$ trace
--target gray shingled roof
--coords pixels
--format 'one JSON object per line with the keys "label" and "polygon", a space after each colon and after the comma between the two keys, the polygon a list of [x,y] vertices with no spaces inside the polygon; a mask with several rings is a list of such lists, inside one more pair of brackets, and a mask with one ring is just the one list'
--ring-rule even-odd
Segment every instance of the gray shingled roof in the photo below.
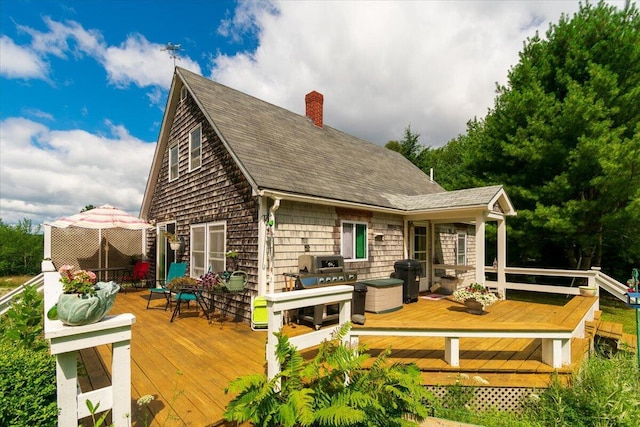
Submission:
{"label": "gray shingled roof", "polygon": [[272,190],[389,208],[402,208],[395,203],[411,200],[411,196],[423,196],[446,191],[400,154],[335,129],[325,124],[323,128],[317,128],[310,119],[225,86],[181,68],[176,68],[177,73],[200,105],[214,127],[235,155],[241,165],[260,190]]}
{"label": "gray shingled roof", "polygon": [[501,185],[490,186],[459,190],[447,192],[414,196],[407,196],[387,195],[390,201],[399,208],[408,211],[420,211],[447,208],[460,208],[486,206],[491,209],[489,205],[503,188]]}

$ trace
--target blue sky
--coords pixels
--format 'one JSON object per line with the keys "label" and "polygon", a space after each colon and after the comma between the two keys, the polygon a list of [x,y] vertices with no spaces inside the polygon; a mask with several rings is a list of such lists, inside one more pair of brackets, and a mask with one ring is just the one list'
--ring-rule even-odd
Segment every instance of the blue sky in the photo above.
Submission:
{"label": "blue sky", "polygon": [[[162,48],[169,42],[181,45],[179,66],[303,115],[305,94],[315,89],[324,94],[324,120],[329,125],[382,145],[400,137],[409,123],[425,146],[439,147],[464,132],[468,119],[484,116],[493,103],[496,82],[504,85],[509,67],[516,63],[524,41],[538,30],[542,35],[563,13],[572,14],[578,10],[578,1],[272,1],[258,1],[80,0],[0,0],[0,218],[9,225],[27,217],[37,224],[76,213],[86,204],[108,204],[138,214],[173,72],[173,61]],[[623,1],[609,1],[621,8]]]}

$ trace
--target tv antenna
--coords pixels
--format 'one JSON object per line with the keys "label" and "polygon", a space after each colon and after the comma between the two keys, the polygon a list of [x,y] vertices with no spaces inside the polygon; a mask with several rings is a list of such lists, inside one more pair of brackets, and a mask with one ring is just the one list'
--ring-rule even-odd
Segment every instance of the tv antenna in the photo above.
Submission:
{"label": "tv antenna", "polygon": [[169,56],[173,59],[174,64],[174,68],[176,64],[176,59],[181,60],[180,56],[178,52],[182,50],[181,45],[179,44],[175,44],[175,45],[170,42],[168,42],[166,46],[165,46],[160,50],[164,51],[168,51],[169,52]]}

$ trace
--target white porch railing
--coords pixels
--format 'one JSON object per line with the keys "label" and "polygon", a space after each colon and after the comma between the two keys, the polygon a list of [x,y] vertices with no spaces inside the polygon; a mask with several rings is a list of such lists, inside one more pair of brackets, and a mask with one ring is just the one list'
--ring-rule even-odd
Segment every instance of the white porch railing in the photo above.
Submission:
{"label": "white porch railing", "polygon": [[0,297],[0,315],[4,314],[10,307],[15,297],[22,293],[26,286],[35,286],[37,291],[40,292],[43,290],[44,284],[44,276],[42,272],[40,274],[32,278],[28,281],[21,285],[17,287],[8,293]]}
{"label": "white porch railing", "polygon": [[[115,427],[127,427],[131,425],[131,362],[130,351],[131,329],[136,317],[131,314],[124,314],[113,316],[108,316],[100,322],[83,326],[65,326],[59,320],[52,321],[46,318],[46,313],[57,301],[62,291],[59,274],[51,261],[42,261],[42,268],[44,283],[45,338],[50,341],[51,354],[56,356],[58,419],[58,426],[78,426],[78,420],[90,415],[85,400],[90,400],[94,406],[99,403],[99,412],[112,409],[112,422]],[[111,386],[83,393],[77,388],[77,351],[105,344],[112,344]]]}
{"label": "white porch railing", "polygon": [[[599,293],[600,288],[604,289],[616,297],[626,302],[626,294],[627,290],[626,286],[607,275],[601,272],[599,267],[594,267],[590,270],[575,270],[553,269],[514,267],[506,267],[504,271],[506,275],[539,276],[587,279],[587,283],[589,287],[597,288]],[[543,285],[539,284],[508,282],[502,282],[486,280],[485,284],[490,287],[495,287],[505,296],[508,289],[575,295],[580,295],[579,287],[567,286]],[[495,268],[489,266],[485,267],[485,272],[496,272]]]}
{"label": "white porch railing", "polygon": [[[324,304],[332,304],[339,303],[339,325],[343,325],[350,320],[351,312],[351,303],[353,292],[353,286],[345,285],[299,290],[265,295],[268,313],[268,335],[266,348],[267,370],[268,378],[272,379],[276,376],[280,369],[276,354],[277,339],[273,334],[280,331],[283,325],[284,312],[288,310],[296,310],[300,308]],[[329,339],[339,327],[330,328],[288,338],[291,344],[300,350],[318,345],[325,339]],[[344,341],[349,341],[347,336]]]}

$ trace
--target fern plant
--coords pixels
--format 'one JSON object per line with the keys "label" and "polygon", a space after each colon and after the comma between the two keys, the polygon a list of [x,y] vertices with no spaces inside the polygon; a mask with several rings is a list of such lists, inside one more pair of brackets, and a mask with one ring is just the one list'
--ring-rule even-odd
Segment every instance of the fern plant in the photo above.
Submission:
{"label": "fern plant", "polygon": [[433,398],[422,385],[420,372],[415,364],[388,364],[389,349],[373,360],[369,368],[363,366],[370,358],[363,346],[351,348],[342,341],[350,329],[350,323],[340,327],[332,339],[321,344],[315,357],[307,362],[282,333],[275,333],[278,340],[276,354],[281,367],[280,373],[270,380],[263,374],[249,375],[233,380],[224,392],[238,394],[227,406],[223,417],[228,421],[249,422],[265,427],[334,426],[414,426],[428,415]]}

